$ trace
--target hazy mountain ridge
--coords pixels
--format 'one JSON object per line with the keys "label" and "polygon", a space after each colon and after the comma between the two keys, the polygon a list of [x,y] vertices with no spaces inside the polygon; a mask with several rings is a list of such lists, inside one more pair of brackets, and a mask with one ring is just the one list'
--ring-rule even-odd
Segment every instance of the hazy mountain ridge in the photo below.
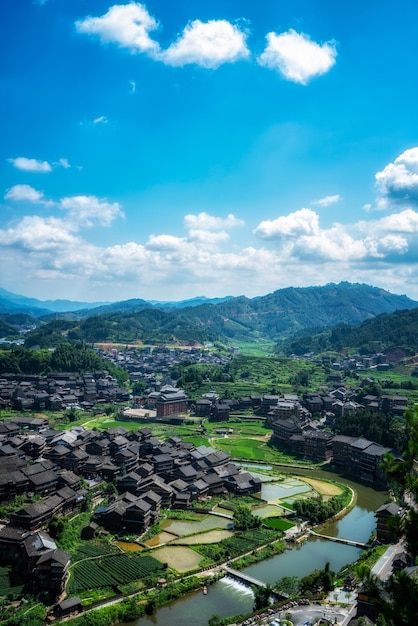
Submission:
{"label": "hazy mountain ridge", "polygon": [[16,312],[26,313],[37,317],[54,313],[63,313],[83,309],[96,308],[108,303],[96,303],[80,302],[63,299],[51,300],[43,301],[35,298],[31,298],[10,292],[4,289],[0,288],[0,312],[5,313],[12,313]]}
{"label": "hazy mountain ridge", "polygon": [[174,341],[191,342],[250,340],[262,337],[269,340],[280,341],[309,328],[327,328],[341,324],[357,324],[383,313],[392,313],[398,310],[416,308],[418,303],[403,295],[394,295],[382,289],[362,284],[341,283],[315,287],[282,289],[269,294],[251,299],[244,296],[229,299],[213,305],[210,301],[199,305],[180,308],[158,308],[145,300],[135,299],[115,303],[87,311],[53,315],[54,319],[36,330],[27,335],[29,345],[47,345],[52,335],[55,341],[80,340],[91,342],[111,341],[132,342]]}

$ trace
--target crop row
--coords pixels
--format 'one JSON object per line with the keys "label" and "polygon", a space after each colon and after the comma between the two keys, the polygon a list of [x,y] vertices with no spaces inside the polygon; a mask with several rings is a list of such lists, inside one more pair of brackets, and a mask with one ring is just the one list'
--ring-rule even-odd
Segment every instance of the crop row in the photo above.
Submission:
{"label": "crop row", "polygon": [[114,553],[118,550],[114,547],[110,546],[91,544],[86,544],[84,545],[80,545],[75,553],[72,558],[73,563],[82,559],[100,556],[106,556]]}
{"label": "crop row", "polygon": [[256,547],[263,544],[267,544],[277,538],[277,533],[271,530],[262,529],[247,531],[225,539],[215,544],[199,545],[194,547],[198,552],[207,558],[216,561],[223,559],[232,558],[251,551]]}
{"label": "crop row", "polygon": [[163,568],[162,564],[151,557],[147,556],[143,557],[136,557],[125,555],[114,555],[95,560],[78,563],[73,566],[70,584],[71,593],[77,593],[87,589],[108,587],[123,584],[146,577],[155,572]]}

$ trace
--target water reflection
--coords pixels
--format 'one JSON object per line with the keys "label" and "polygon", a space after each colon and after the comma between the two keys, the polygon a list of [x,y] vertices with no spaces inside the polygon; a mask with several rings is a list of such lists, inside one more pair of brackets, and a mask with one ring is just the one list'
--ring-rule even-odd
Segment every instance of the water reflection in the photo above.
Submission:
{"label": "water reflection", "polygon": [[300,578],[309,574],[314,570],[323,568],[328,561],[332,570],[337,571],[346,564],[355,561],[361,553],[361,549],[355,547],[316,538],[310,538],[309,540],[284,553],[246,568],[244,572],[250,576],[270,584],[275,582],[284,576],[296,576]]}
{"label": "water reflection", "polygon": [[229,579],[225,578],[210,586],[206,596],[200,591],[190,593],[168,606],[161,608],[154,616],[146,616],[134,622],[129,626],[185,626],[186,621],[190,626],[207,626],[209,618],[216,613],[221,617],[251,612],[254,601],[254,596],[250,588]]}

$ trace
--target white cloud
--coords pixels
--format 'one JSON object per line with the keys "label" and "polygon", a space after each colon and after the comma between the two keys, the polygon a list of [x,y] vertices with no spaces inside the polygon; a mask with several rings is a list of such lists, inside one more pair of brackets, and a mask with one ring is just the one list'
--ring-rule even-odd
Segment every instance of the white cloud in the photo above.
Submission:
{"label": "white cloud", "polygon": [[362,221],[357,224],[357,226],[360,232],[370,233],[371,230],[375,235],[381,237],[388,233],[418,234],[418,212],[411,209],[406,209],[398,213],[394,213],[377,220]]}
{"label": "white cloud", "polygon": [[303,209],[282,217],[261,222],[254,232],[261,239],[274,241],[278,244],[277,253],[287,265],[290,261],[302,266],[307,260],[313,263],[328,262],[348,263],[365,262],[392,257],[398,260],[400,256],[405,254],[417,243],[418,227],[418,213],[409,210],[377,220],[362,221],[351,225],[335,224],[329,228],[321,229],[318,215],[309,209]]}
{"label": "white cloud", "polygon": [[134,94],[136,91],[136,82],[132,80],[130,81],[129,82],[130,89],[129,93],[131,94]]}
{"label": "white cloud", "polygon": [[404,152],[395,159],[394,163],[390,163],[381,171],[376,173],[375,178],[379,195],[377,201],[377,208],[384,209],[399,206],[414,206],[418,207],[418,147],[414,147]]}
{"label": "white cloud", "polygon": [[52,166],[46,161],[40,161],[35,159],[23,157],[16,158],[10,158],[9,162],[13,164],[14,167],[23,171],[39,173],[47,173],[52,171]]}
{"label": "white cloud", "polygon": [[369,255],[370,248],[363,239],[356,239],[350,235],[342,225],[336,224],[332,228],[325,230],[319,230],[309,235],[303,235],[297,239],[292,250],[292,255],[295,259],[302,260],[307,260],[319,262],[322,260],[335,261],[354,261],[363,259]]}
{"label": "white cloud", "polygon": [[159,55],[160,60],[169,65],[176,66],[183,66],[187,64],[195,64],[205,68],[214,69],[227,62],[233,62],[243,59],[248,58],[250,53],[246,45],[246,34],[236,26],[225,20],[211,20],[207,22],[196,20],[187,25],[178,39]]}
{"label": "white cloud", "polygon": [[109,226],[117,217],[124,217],[124,214],[119,203],[110,203],[105,200],[97,198],[96,196],[81,196],[75,196],[62,198],[59,205],[61,209],[66,210],[70,218],[80,225],[90,227],[96,223],[102,226]]}
{"label": "white cloud", "polygon": [[203,293],[207,295],[259,295],[288,285],[301,286],[344,280],[366,282],[402,292],[404,281],[418,281],[417,259],[418,241],[418,212],[410,208],[375,220],[369,219],[352,224],[335,223],[322,228],[319,216],[314,210],[307,208],[260,222],[254,232],[258,239],[258,244],[242,246],[230,240],[231,230],[243,222],[232,214],[219,218],[203,212],[184,216],[184,237],[158,232],[141,241],[133,240],[104,247],[91,243],[81,228],[96,226],[108,226],[123,214],[120,204],[98,197],[81,195],[63,198],[55,202],[45,200],[42,193],[27,185],[15,187],[8,191],[9,199],[21,199],[50,208],[61,217],[29,216],[14,220],[0,231],[0,262],[11,289],[13,280],[19,279],[24,290],[38,283],[43,290],[48,283],[54,297],[71,297],[78,300],[82,291],[85,299],[103,299],[100,295],[108,284],[112,282],[112,299],[138,297],[162,299],[177,299]]}
{"label": "white cloud", "polygon": [[108,124],[109,121],[107,117],[102,115],[93,120],[93,124]]}
{"label": "white cloud", "polygon": [[224,231],[215,232],[207,230],[199,229],[191,229],[189,232],[189,240],[193,242],[197,242],[206,245],[214,245],[228,241],[230,237],[228,233]]}
{"label": "white cloud", "polygon": [[59,159],[58,164],[59,165],[65,169],[69,169],[71,166],[68,160],[69,159],[64,158],[60,158],[62,159]]}
{"label": "white cloud", "polygon": [[114,5],[110,7],[106,14],[100,17],[88,17],[82,20],[76,21],[76,29],[81,33],[98,35],[103,43],[115,43],[121,47],[130,49],[133,52],[153,54],[159,51],[159,46],[157,42],[150,38],[149,33],[156,29],[158,25],[157,21],[149,14],[146,8],[143,4],[134,2],[124,5]]}
{"label": "white cloud", "polygon": [[146,247],[151,250],[168,251],[175,251],[179,250],[185,246],[186,240],[182,238],[177,237],[170,235],[157,235],[151,234],[147,243]]}
{"label": "white cloud", "polygon": [[336,195],[332,195],[326,196],[318,200],[312,202],[313,205],[316,205],[326,207],[332,204],[339,202],[341,198],[337,193]]}
{"label": "white cloud", "polygon": [[6,200],[19,201],[27,201],[36,204],[44,203],[44,196],[43,192],[38,191],[31,186],[26,184],[18,184],[10,188],[6,193],[4,197]]}
{"label": "white cloud", "polygon": [[260,223],[254,231],[255,235],[261,239],[268,240],[280,239],[298,237],[302,235],[315,235],[319,230],[319,215],[307,207],[286,216],[281,216],[273,220],[266,220]]}
{"label": "white cloud", "polygon": [[288,80],[305,85],[313,78],[327,73],[335,63],[337,54],[335,42],[331,41],[323,44],[319,44],[311,40],[308,35],[298,33],[292,29],[279,35],[273,32],[267,34],[267,45],[264,51],[258,58],[258,64],[278,71]]}
{"label": "white cloud", "polygon": [[6,230],[0,230],[0,244],[10,247],[20,247],[29,251],[44,252],[55,251],[64,247],[79,245],[79,239],[69,232],[67,225],[61,220],[52,217],[44,218],[37,216],[25,216],[17,225]]}
{"label": "white cloud", "polygon": [[399,254],[403,254],[407,252],[408,248],[408,242],[406,238],[400,235],[394,234],[389,234],[378,240],[378,244],[382,254],[384,255],[390,252],[395,252]]}
{"label": "white cloud", "polygon": [[232,214],[228,214],[227,218],[222,218],[211,215],[205,212],[202,212],[196,215],[190,213],[184,217],[184,224],[187,229],[206,230],[216,230],[227,229],[243,225],[244,223],[241,219],[237,218]]}

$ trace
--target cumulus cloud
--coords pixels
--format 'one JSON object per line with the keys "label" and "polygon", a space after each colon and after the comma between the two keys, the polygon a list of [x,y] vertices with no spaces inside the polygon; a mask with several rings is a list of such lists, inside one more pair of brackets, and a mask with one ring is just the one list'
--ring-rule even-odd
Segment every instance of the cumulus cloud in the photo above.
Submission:
{"label": "cumulus cloud", "polygon": [[237,218],[232,214],[228,214],[226,218],[222,218],[211,215],[205,212],[201,212],[197,215],[189,214],[184,217],[184,224],[187,229],[206,230],[210,231],[215,230],[228,229],[243,225],[244,223],[241,219]]}
{"label": "cumulus cloud", "polygon": [[52,166],[46,161],[42,161],[30,158],[22,157],[15,158],[10,158],[9,162],[13,164],[14,167],[23,171],[39,173],[47,173],[52,171]]}
{"label": "cumulus cloud", "polygon": [[169,65],[176,66],[183,66],[187,64],[195,64],[205,68],[214,69],[227,62],[234,62],[238,60],[248,58],[250,53],[246,44],[246,34],[236,26],[225,20],[211,20],[207,22],[196,20],[187,25],[178,39],[159,55],[160,60]]}
{"label": "cumulus cloud", "polygon": [[387,259],[398,260],[418,244],[418,214],[411,210],[406,210],[401,213],[391,215],[379,220],[362,221],[354,224],[345,224],[336,223],[328,228],[321,228],[318,215],[310,209],[303,209],[293,213],[260,223],[254,232],[260,238],[266,241],[270,240],[278,243],[277,254],[286,264],[292,262],[301,267],[307,262],[316,263],[326,262],[349,263],[363,263]]}
{"label": "cumulus cloud", "polygon": [[182,238],[169,235],[156,235],[152,234],[147,242],[146,247],[151,250],[172,251],[176,250],[180,250],[186,244],[186,240]]}
{"label": "cumulus cloud", "polygon": [[398,213],[394,213],[377,220],[360,221],[357,225],[359,232],[370,233],[371,230],[377,236],[383,236],[388,233],[418,234],[418,212],[411,209],[406,209]]}
{"label": "cumulus cloud", "polygon": [[54,251],[63,247],[79,245],[79,239],[70,232],[67,226],[62,220],[50,217],[44,218],[37,216],[26,216],[15,226],[4,230],[0,230],[0,244],[12,247],[20,247],[30,251],[43,252]]}
{"label": "cumulus cloud", "polygon": [[392,207],[407,206],[413,206],[418,207],[418,146],[407,150],[397,157],[393,163],[389,163],[384,169],[375,175],[376,185],[378,191],[377,208],[382,209],[387,209]]}
{"label": "cumulus cloud", "polygon": [[230,237],[228,233],[224,231],[215,232],[207,230],[199,229],[191,229],[189,232],[189,237],[190,241],[194,242],[198,242],[202,244],[209,245],[214,245],[228,241]]}
{"label": "cumulus cloud", "polygon": [[97,198],[96,196],[87,196],[81,195],[62,198],[59,204],[60,208],[68,212],[68,216],[78,224],[83,226],[90,227],[96,224],[103,226],[109,226],[117,217],[125,217],[119,202],[110,203],[105,200]]}
{"label": "cumulus cloud", "polygon": [[35,189],[31,186],[27,184],[19,184],[11,187],[6,193],[4,197],[6,200],[19,201],[25,201],[30,202],[36,204],[40,204],[45,202],[43,193]]}
{"label": "cumulus cloud", "polygon": [[331,41],[321,44],[312,41],[308,35],[298,33],[292,29],[284,33],[278,34],[271,32],[266,35],[267,45],[264,51],[258,58],[258,64],[278,71],[288,80],[305,85],[313,78],[327,73],[335,63],[337,54],[335,42]]}
{"label": "cumulus cloud", "polygon": [[351,236],[342,225],[336,224],[331,229],[319,230],[308,235],[303,235],[298,238],[295,243],[292,252],[293,257],[302,260],[309,260],[318,262],[323,260],[334,261],[353,261],[363,259],[370,254],[370,248],[363,239],[357,239]]}
{"label": "cumulus cloud", "polygon": [[149,33],[153,31],[158,27],[158,23],[149,13],[143,4],[134,2],[124,5],[113,5],[102,17],[88,17],[82,20],[76,21],[76,28],[78,32],[93,35],[97,35],[103,43],[114,43],[123,48],[127,48],[133,52],[141,53],[154,54],[159,51],[159,44],[150,37]]}
{"label": "cumulus cloud", "polygon": [[[415,279],[418,285],[418,270],[414,270],[418,246],[418,212],[410,208],[391,214],[350,224],[335,223],[325,227],[320,223],[320,215],[308,207],[260,222],[254,232],[259,242],[245,247],[233,242],[229,245],[232,229],[244,223],[233,214],[222,217],[203,212],[185,215],[183,225],[185,232],[183,236],[156,232],[142,242],[133,240],[108,246],[95,245],[88,240],[86,227],[108,226],[123,215],[121,204],[102,198],[81,195],[63,198],[54,202],[46,200],[43,194],[26,184],[8,190],[9,200],[21,199],[53,209],[54,217],[29,216],[14,220],[0,231],[0,257],[5,276],[12,276],[17,266],[29,286],[31,280],[50,281],[59,297],[70,294],[73,288],[70,279],[77,275],[76,285],[84,289],[85,297],[100,299],[100,291],[111,280],[115,291],[115,298],[132,297],[136,289],[147,288],[142,297],[178,299],[179,284],[184,297],[202,293],[206,295],[235,294],[258,295],[290,284],[297,286],[344,280],[374,283],[402,291],[402,281]],[[329,202],[333,195],[319,200]]]}
{"label": "cumulus cloud", "polygon": [[319,217],[317,213],[308,208],[304,208],[286,216],[281,216],[273,220],[266,220],[260,223],[254,231],[255,235],[261,239],[267,240],[282,239],[292,237],[298,237],[302,235],[313,235],[319,231]]}
{"label": "cumulus cloud", "polygon": [[399,254],[403,254],[407,252],[408,248],[408,242],[406,238],[400,235],[394,234],[389,234],[378,240],[378,244],[382,255],[385,255],[389,252],[395,252]]}
{"label": "cumulus cloud", "polygon": [[319,206],[326,207],[332,204],[339,202],[341,198],[337,193],[336,195],[332,195],[326,196],[318,200],[312,202],[313,205],[317,205]]}

